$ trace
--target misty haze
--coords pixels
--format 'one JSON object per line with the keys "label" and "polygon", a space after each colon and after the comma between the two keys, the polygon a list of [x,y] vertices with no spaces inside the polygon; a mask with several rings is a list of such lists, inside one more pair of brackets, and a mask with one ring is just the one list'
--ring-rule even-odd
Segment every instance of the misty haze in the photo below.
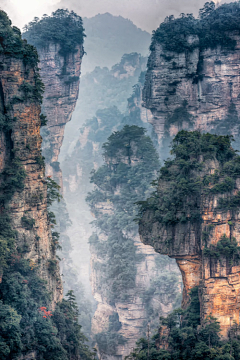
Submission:
{"label": "misty haze", "polygon": [[240,75],[240,1],[164,0],[60,0],[0,0],[0,360],[35,360],[240,360]]}

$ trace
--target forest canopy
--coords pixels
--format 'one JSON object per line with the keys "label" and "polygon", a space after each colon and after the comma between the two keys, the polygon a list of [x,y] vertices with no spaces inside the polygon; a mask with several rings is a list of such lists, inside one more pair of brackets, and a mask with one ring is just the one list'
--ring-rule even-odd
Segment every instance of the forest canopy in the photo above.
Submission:
{"label": "forest canopy", "polygon": [[214,48],[218,45],[229,48],[234,48],[236,41],[229,36],[228,32],[237,31],[239,34],[240,26],[240,1],[234,2],[228,4],[224,4],[216,8],[215,3],[213,1],[205,3],[203,8],[199,12],[199,16],[197,19],[191,14],[186,14],[182,13],[179,18],[175,19],[173,15],[166,17],[164,21],[155,32],[153,30],[152,42],[150,50],[154,50],[155,43],[160,43],[165,50],[180,53],[187,50],[192,51],[195,47],[206,48]]}
{"label": "forest canopy", "polygon": [[83,25],[82,18],[75,13],[75,12],[63,9],[58,9],[49,16],[45,15],[40,19],[35,17],[33,21],[28,24],[24,26],[24,37],[31,43],[37,47],[43,48],[49,45],[50,42],[60,45],[60,49],[59,54],[65,57],[69,54],[76,52],[76,46],[83,44],[85,35]]}
{"label": "forest canopy", "polygon": [[[21,35],[21,31],[16,27],[12,25],[10,20],[7,15],[4,11],[0,10],[0,54],[3,54],[7,55],[22,59],[25,65],[29,64],[31,66],[36,66],[38,63],[38,55],[36,49],[32,46],[27,44],[27,42],[22,40]],[[2,67],[2,63],[0,63],[0,70]]]}

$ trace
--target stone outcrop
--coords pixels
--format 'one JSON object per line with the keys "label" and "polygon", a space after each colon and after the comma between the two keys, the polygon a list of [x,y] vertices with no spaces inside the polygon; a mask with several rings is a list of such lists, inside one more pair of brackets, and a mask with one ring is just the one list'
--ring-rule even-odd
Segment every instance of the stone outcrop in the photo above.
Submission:
{"label": "stone outcrop", "polygon": [[[109,324],[110,316],[117,316],[121,325],[118,334],[123,336],[126,341],[124,344],[116,344],[115,354],[103,353],[97,343],[98,353],[102,359],[116,359],[123,358],[128,355],[135,348],[137,340],[142,337],[147,335],[149,325],[151,330],[151,335],[153,335],[154,330],[158,325],[158,320],[159,316],[167,316],[173,309],[173,297],[168,293],[169,289],[165,292],[161,290],[155,293],[150,291],[156,288],[155,281],[165,275],[167,270],[174,274],[178,274],[178,269],[172,260],[160,269],[157,263],[159,256],[151,246],[142,245],[138,235],[133,242],[137,249],[137,253],[143,259],[136,264],[136,274],[135,285],[132,289],[125,292],[127,300],[123,301],[119,301],[112,304],[108,295],[108,289],[102,278],[101,271],[101,264],[105,263],[106,259],[95,252],[94,246],[91,246],[91,284],[94,297],[97,302],[97,308],[92,319],[92,332],[93,336],[103,332],[107,332],[109,328]],[[179,289],[177,290],[180,294],[181,290],[179,281]],[[150,294],[147,298],[148,290]]]}
{"label": "stone outcrop", "polygon": [[[236,45],[234,49],[224,49],[217,45],[214,49],[201,49],[197,47],[192,51],[186,51],[179,53],[165,50],[162,44],[156,42],[149,58],[146,80],[143,92],[143,104],[147,109],[151,110],[152,116],[148,121],[152,124],[157,135],[160,146],[164,146],[163,139],[168,136],[174,136],[181,129],[200,129],[204,131],[212,131],[222,134],[230,133],[235,136],[238,132],[238,124],[233,124],[229,130],[229,125],[226,120],[231,109],[235,108],[239,115],[240,109],[239,84],[240,77],[239,73],[240,63],[240,38],[238,34],[233,32],[230,37],[236,41]],[[184,107],[190,116],[179,120],[179,111]],[[195,37],[189,35],[188,42],[192,43],[199,40]]]}
{"label": "stone outcrop", "polygon": [[[32,89],[36,88],[36,80],[37,72],[36,68],[24,64],[22,59],[18,59],[13,57],[1,54],[0,57],[0,93],[1,97],[0,106],[0,116],[12,121],[11,129],[7,132],[2,128],[0,137],[1,141],[0,145],[1,149],[1,173],[15,159],[24,170],[26,175],[23,190],[15,192],[9,204],[9,212],[11,220],[12,228],[17,231],[16,247],[26,247],[25,258],[30,260],[31,267],[39,267],[39,276],[47,282],[48,288],[52,294],[52,308],[62,297],[62,286],[55,253],[52,249],[52,238],[50,224],[48,219],[47,202],[47,187],[41,153],[41,147],[42,139],[40,135],[40,127],[41,123],[40,116],[40,101],[25,94],[24,88]],[[56,269],[54,273],[50,271],[49,262],[54,262]]]}
{"label": "stone outcrop", "polygon": [[[172,258],[175,258],[181,272],[183,281],[183,299],[182,304],[185,309],[189,303],[189,291],[195,287],[199,287],[199,293],[201,317],[202,321],[209,315],[214,316],[220,323],[222,336],[227,336],[228,330],[234,323],[239,324],[240,269],[239,262],[229,258],[226,251],[218,255],[217,250],[210,257],[205,249],[216,249],[216,246],[223,236],[233,240],[235,238],[239,247],[240,240],[239,223],[239,207],[234,210],[220,208],[219,203],[219,199],[231,199],[228,201],[232,201],[233,197],[237,195],[240,189],[240,182],[238,177],[233,190],[224,194],[211,193],[202,191],[199,197],[199,204],[195,206],[200,210],[200,221],[192,221],[179,222],[174,225],[165,224],[155,219],[154,212],[150,209],[145,211],[139,227],[140,237],[144,244],[153,246],[156,252],[167,255]],[[217,160],[213,161],[208,160],[204,164],[204,168],[202,172],[195,172],[193,176],[198,176],[202,179],[206,176],[221,170],[221,165]],[[161,191],[168,188],[168,184],[164,180],[160,178],[158,185],[159,201],[159,206],[161,203]],[[177,214],[181,217],[181,208]],[[186,202],[190,200],[187,196]]]}
{"label": "stone outcrop", "polygon": [[[143,106],[150,110],[152,115],[148,121],[152,124],[158,139],[162,159],[169,157],[169,143],[180,130],[197,130],[224,135],[233,135],[235,139],[234,147],[239,148],[239,125],[240,103],[239,89],[240,73],[240,37],[237,29],[226,32],[226,24],[232,24],[230,11],[235,5],[225,5],[226,17],[226,23],[221,23],[218,35],[214,22],[221,12],[222,19],[225,15],[221,7],[199,20],[192,18],[192,21],[203,27],[200,32],[194,30],[191,36],[187,22],[191,18],[187,15],[175,20],[170,17],[157,29],[153,38],[143,92]],[[200,206],[201,222],[197,225],[188,221],[185,223],[179,222],[171,227],[155,220],[151,210],[145,212],[140,227],[141,240],[146,244],[152,245],[157,252],[175,258],[182,274],[184,287],[183,292],[183,307],[187,308],[189,297],[189,292],[194,286],[199,286],[199,295],[201,306],[201,320],[205,319],[209,315],[216,317],[220,322],[222,334],[226,337],[229,327],[235,322],[239,325],[239,279],[240,269],[239,265],[230,263],[226,256],[222,256],[218,259],[206,255],[204,248],[210,248],[218,243],[224,234],[231,239],[236,238],[238,245],[240,240],[238,210],[234,211],[220,209],[218,205],[221,194],[216,194],[208,196],[202,192],[199,196]],[[221,166],[216,160],[204,164],[204,172],[199,175],[201,179],[205,175],[213,174],[215,170],[221,171]],[[160,178],[158,185],[158,195],[167,189],[169,185]],[[239,180],[236,180],[234,190],[224,197],[236,195],[239,190]],[[162,34],[173,36],[173,45],[169,47]],[[206,23],[211,30],[214,40],[207,41],[210,31],[206,34]],[[228,38],[227,43],[221,45],[216,39],[219,34],[219,39]],[[189,32],[180,32],[178,24],[186,26]],[[181,47],[180,42],[184,39],[185,45]],[[178,45],[176,39],[180,40]]]}
{"label": "stone outcrop", "polygon": [[[135,126],[128,126],[113,134],[108,141],[111,151],[105,149],[104,157],[105,163],[92,178],[95,188],[89,195],[87,199],[91,210],[96,219],[96,225],[98,232],[89,239],[91,255],[91,281],[94,297],[98,304],[92,322],[92,331],[95,338],[99,356],[105,359],[123,358],[129,354],[134,347],[137,340],[141,337],[146,336],[149,326],[152,333],[156,327],[160,315],[167,316],[174,308],[181,293],[178,269],[174,261],[158,256],[151,247],[142,245],[136,228],[129,217],[129,208],[133,214],[137,210],[132,202],[136,201],[135,193],[145,196],[145,190],[142,186],[142,176],[142,168],[146,168],[147,160],[153,164],[148,170],[149,183],[158,167],[158,158],[153,145],[144,134],[142,128]],[[140,112],[138,106],[138,97],[136,93],[129,102],[131,102],[129,122],[141,124]],[[121,166],[125,169],[124,182],[116,177]],[[124,144],[129,144],[129,156],[124,150]],[[149,146],[152,150],[151,155],[144,145],[149,141]],[[132,175],[133,171],[135,175],[134,185],[130,186],[126,185],[133,181]],[[139,157],[142,147],[146,158]],[[135,111],[138,115],[132,116]],[[130,135],[126,134],[127,130]]]}
{"label": "stone outcrop", "polygon": [[45,48],[39,48],[38,50],[40,62],[40,74],[45,87],[42,109],[42,113],[47,117],[48,122],[42,133],[43,139],[42,149],[46,164],[46,175],[54,177],[62,188],[62,174],[59,165],[58,158],[63,140],[65,126],[68,121],[70,121],[78,98],[80,78],[81,66],[82,59],[84,52],[83,46],[77,45],[76,48],[76,52],[70,54],[65,58],[59,54],[60,45],[51,43]]}

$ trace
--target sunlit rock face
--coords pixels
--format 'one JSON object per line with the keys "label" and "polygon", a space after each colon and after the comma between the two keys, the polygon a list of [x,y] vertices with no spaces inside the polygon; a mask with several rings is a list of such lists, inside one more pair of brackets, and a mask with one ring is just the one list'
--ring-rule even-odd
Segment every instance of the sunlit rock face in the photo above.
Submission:
{"label": "sunlit rock face", "polygon": [[[24,257],[30,261],[32,267],[38,267],[39,271],[39,275],[42,279],[46,280],[48,288],[52,294],[52,309],[62,297],[62,286],[55,253],[52,249],[52,238],[50,224],[48,219],[47,206],[47,185],[44,179],[45,175],[41,152],[41,147],[42,139],[40,135],[40,127],[41,123],[40,116],[41,109],[39,100],[24,93],[24,88],[31,89],[36,89],[36,81],[37,71],[34,67],[24,64],[23,60],[6,55],[0,54],[0,115],[11,121],[10,130],[6,131],[1,126],[0,143],[1,152],[0,159],[0,169],[1,173],[10,166],[13,160],[16,160],[25,171],[26,175],[24,182],[24,187],[22,191],[16,191],[11,200],[9,206],[9,214],[11,218],[12,228],[17,231],[16,240],[16,248],[20,248],[25,247]],[[55,274],[49,271],[49,261],[54,261],[56,265],[56,270]],[[3,181],[9,181],[7,177]],[[5,210],[2,208],[1,213]]]}
{"label": "sunlit rock face", "polygon": [[43,114],[47,116],[47,125],[42,132],[43,140],[42,149],[46,164],[46,175],[54,177],[62,187],[62,174],[59,165],[58,158],[63,141],[65,125],[70,120],[78,98],[82,57],[84,53],[83,46],[77,45],[76,48],[76,52],[69,54],[65,60],[59,53],[60,45],[51,43],[48,47],[38,49],[40,64],[39,63],[41,77],[45,87],[42,109]]}
{"label": "sunlit rock face", "polygon": [[[220,209],[219,204],[219,199],[230,199],[237,195],[240,189],[240,181],[238,177],[235,181],[234,189],[224,194],[208,194],[203,191],[199,197],[196,207],[199,211],[200,215],[200,220],[196,222],[187,221],[173,225],[167,225],[157,221],[153,211],[150,209],[145,211],[139,226],[140,237],[144,244],[153,246],[156,252],[175,258],[181,272],[183,281],[183,299],[182,304],[185,309],[189,302],[189,291],[196,286],[199,287],[199,293],[201,316],[201,320],[205,319],[208,315],[212,315],[220,322],[222,335],[227,336],[228,330],[235,322],[239,324],[240,269],[239,262],[227,257],[226,252],[216,255],[207,256],[206,249],[215,248],[224,235],[230,239],[236,239],[238,247],[240,243],[240,219],[239,206],[233,210]],[[206,176],[213,174],[217,169],[220,173],[222,166],[216,159],[204,162],[204,167],[201,173],[191,173],[191,176],[198,176],[202,179]],[[164,180],[160,179],[158,185],[158,193],[164,189],[167,189],[168,185]],[[186,202],[190,200],[191,194],[186,198]],[[181,209],[177,215],[181,216]],[[208,184],[211,188],[213,184]]]}
{"label": "sunlit rock face", "polygon": [[[180,130],[199,130],[203,133],[222,135],[233,135],[235,139],[235,148],[239,148],[239,130],[240,98],[239,94],[240,68],[240,41],[239,32],[232,22],[231,9],[239,6],[234,4],[221,6],[209,13],[196,19],[187,15],[174,20],[171,16],[163,22],[153,35],[146,79],[143,91],[143,105],[153,114],[149,119],[157,135],[162,159],[169,157],[169,144]],[[157,252],[175,258],[182,274],[184,287],[183,292],[183,307],[186,308],[189,300],[189,291],[198,285],[201,308],[201,321],[209,315],[215,316],[220,323],[222,333],[225,337],[229,328],[235,322],[239,325],[239,303],[240,267],[235,260],[230,261],[226,254],[207,254],[208,249],[217,249],[224,236],[231,240],[236,239],[238,246],[240,242],[239,223],[239,206],[220,208],[221,198],[231,199],[239,193],[239,174],[235,174],[233,188],[222,192],[200,191],[194,207],[179,221],[173,224],[157,221],[153,211],[148,209],[144,212],[139,228],[141,240],[146,244],[153,246]],[[223,163],[214,156],[207,160],[199,155],[198,161],[203,167],[202,171],[189,171],[187,180],[207,177],[219,173],[221,182],[225,176],[232,176],[231,172],[224,176]],[[159,199],[159,205],[164,203],[163,194],[167,194],[170,184],[160,176],[157,193],[163,200]],[[199,210],[200,221],[190,221],[191,212]],[[221,15],[227,20],[217,29],[214,22]],[[178,212],[176,217],[180,218],[183,211],[176,202],[175,207]],[[180,166],[177,174],[175,174],[176,186],[181,172]],[[190,192],[186,196],[185,205],[191,198]],[[208,188],[214,185],[209,181]],[[206,24],[211,31],[206,31]],[[190,30],[189,23],[194,24]],[[166,41],[172,37],[173,42]],[[232,27],[225,26],[228,22]],[[201,31],[196,29],[200,25]]]}
{"label": "sunlit rock face", "polygon": [[[233,32],[230,37],[236,41],[236,45],[234,49],[222,49],[219,45],[213,49],[200,50],[198,46],[192,51],[186,51],[179,53],[165,50],[160,43],[156,43],[149,57],[148,68],[143,94],[143,104],[147,109],[151,110],[152,117],[149,121],[153,126],[158,137],[159,145],[164,146],[163,140],[167,136],[174,136],[181,129],[200,129],[204,131],[213,131],[221,134],[230,133],[234,135],[238,134],[238,125],[230,126],[226,123],[226,119],[233,106],[239,114],[240,108],[239,86],[240,76],[240,36]],[[173,121],[173,117],[177,110],[183,107],[184,102],[187,111],[192,117],[190,122],[187,118],[180,123]],[[191,35],[188,40],[190,43],[198,40]]]}

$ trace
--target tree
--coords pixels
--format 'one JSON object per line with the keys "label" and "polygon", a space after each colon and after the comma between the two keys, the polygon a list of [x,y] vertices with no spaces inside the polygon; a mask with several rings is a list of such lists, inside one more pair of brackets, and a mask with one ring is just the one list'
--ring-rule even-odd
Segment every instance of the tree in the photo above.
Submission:
{"label": "tree", "polygon": [[206,18],[208,16],[214,11],[216,6],[214,2],[215,1],[210,1],[205,3],[203,8],[199,10],[199,18],[202,20]]}

